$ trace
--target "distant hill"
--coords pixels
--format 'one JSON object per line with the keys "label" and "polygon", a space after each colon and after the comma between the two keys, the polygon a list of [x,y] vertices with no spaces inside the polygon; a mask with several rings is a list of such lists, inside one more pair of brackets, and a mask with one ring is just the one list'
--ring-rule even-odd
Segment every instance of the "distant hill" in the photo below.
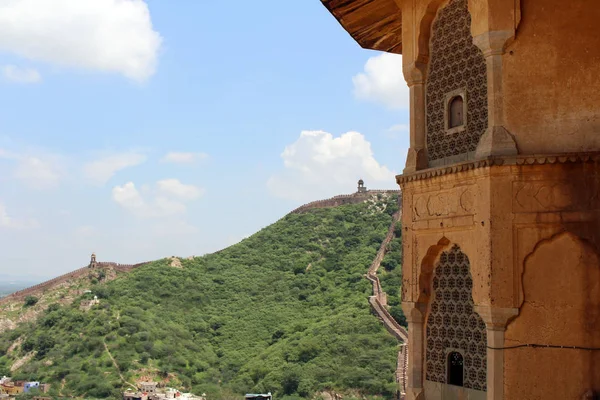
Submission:
{"label": "distant hill", "polygon": [[0,298],[22,289],[29,287],[38,283],[39,282],[32,281],[16,280],[10,277],[4,277],[0,276]]}
{"label": "distant hill", "polygon": [[[332,391],[346,394],[346,398],[376,395],[391,398],[396,390],[394,379],[398,353],[398,343],[371,312],[368,301],[372,286],[364,277],[392,222],[392,215],[398,208],[398,194],[375,193],[360,203],[293,213],[237,244],[218,253],[191,259],[163,259],[113,277],[112,281],[104,282],[101,276],[82,277],[77,283],[74,301],[66,302],[55,292],[43,293],[34,307],[42,307],[38,317],[0,334],[0,375],[50,382],[53,396],[73,395],[95,398],[119,397],[119,391],[141,379],[151,379],[198,393],[207,393],[210,399],[238,398],[245,392],[274,392],[278,399],[308,398],[319,392]],[[390,296],[388,301],[392,315],[400,320],[399,292],[401,283],[400,242],[398,237],[391,244],[380,271],[381,284]],[[0,314],[0,321],[12,312],[26,313],[29,307],[20,299]],[[91,302],[95,294],[100,300],[99,305]]]}

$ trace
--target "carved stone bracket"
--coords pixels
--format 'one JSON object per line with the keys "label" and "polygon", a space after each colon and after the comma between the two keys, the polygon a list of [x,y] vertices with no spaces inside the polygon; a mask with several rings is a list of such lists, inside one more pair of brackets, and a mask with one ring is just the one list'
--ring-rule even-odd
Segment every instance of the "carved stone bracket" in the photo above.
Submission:
{"label": "carved stone bracket", "polygon": [[418,149],[410,147],[408,151],[407,155],[405,168],[403,172],[406,173],[412,173],[424,169],[428,168],[428,158],[427,153],[425,148]]}
{"label": "carved stone bracket", "polygon": [[409,302],[403,301],[402,306],[403,312],[408,323],[424,323],[424,316],[426,312],[427,305],[422,303],[416,302]]}
{"label": "carved stone bracket", "polygon": [[504,331],[509,320],[515,317],[519,314],[519,308],[504,308],[488,306],[476,305],[474,309],[482,318],[486,325],[489,330],[493,330],[497,331],[499,330]]}
{"label": "carved stone bracket", "polygon": [[518,151],[514,137],[502,126],[492,126],[487,129],[480,139],[480,140],[476,149],[475,158],[480,159],[491,156],[504,156],[517,155]]}
{"label": "carved stone bracket", "polygon": [[502,74],[503,62],[502,57],[508,44],[514,38],[515,30],[501,30],[499,31],[489,31],[481,34],[473,38],[473,43],[480,48],[486,60],[487,68],[488,100],[488,127],[486,131],[482,136],[476,151],[476,158],[484,158],[490,156],[502,155],[505,156],[518,154],[517,146],[513,136],[505,129],[503,93],[503,72]]}

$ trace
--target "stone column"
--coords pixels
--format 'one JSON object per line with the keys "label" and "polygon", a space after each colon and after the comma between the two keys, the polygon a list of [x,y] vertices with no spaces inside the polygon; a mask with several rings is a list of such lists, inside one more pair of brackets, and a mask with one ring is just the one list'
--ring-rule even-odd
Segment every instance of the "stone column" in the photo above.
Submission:
{"label": "stone column", "polygon": [[486,324],[487,340],[487,400],[504,400],[504,350],[500,349],[504,347],[504,337],[507,324],[509,320],[518,315],[519,311],[517,308],[505,308],[486,306],[475,306],[474,309],[482,318]]}
{"label": "stone column", "polygon": [[518,152],[514,138],[505,128],[503,96],[503,66],[502,58],[505,52],[505,46],[514,36],[514,30],[508,30],[504,31],[489,31],[481,34],[473,38],[473,43],[481,49],[486,60],[487,68],[488,106],[488,128],[481,138],[476,150],[476,158],[483,158],[491,156],[516,155]]}
{"label": "stone column", "polygon": [[406,400],[422,400],[424,395],[423,392],[424,360],[424,318],[426,305],[421,303],[407,302],[403,302],[402,307],[408,323],[408,365],[406,389]]}
{"label": "stone column", "polygon": [[417,63],[404,67],[404,72],[405,78],[409,87],[410,103],[410,148],[407,155],[406,165],[403,174],[411,173],[428,167],[428,162],[426,148],[426,126],[425,99],[426,101],[425,78],[426,64],[422,63]]}

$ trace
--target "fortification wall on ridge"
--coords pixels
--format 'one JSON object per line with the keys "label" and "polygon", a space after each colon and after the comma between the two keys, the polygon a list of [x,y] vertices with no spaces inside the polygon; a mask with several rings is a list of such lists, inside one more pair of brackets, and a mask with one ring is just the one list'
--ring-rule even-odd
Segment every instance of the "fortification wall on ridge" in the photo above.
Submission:
{"label": "fortification wall on ridge", "polygon": [[400,194],[400,190],[369,190],[365,192],[359,192],[351,194],[339,195],[326,199],[314,201],[303,205],[293,210],[290,214],[306,212],[311,209],[333,207],[350,204],[357,204],[366,200],[371,196],[375,194]]}
{"label": "fortification wall on ridge", "polygon": [[18,291],[8,295],[1,299],[0,300],[0,304],[7,301],[26,297],[26,296],[41,292],[51,287],[56,286],[69,280],[82,276],[85,272],[91,270],[87,267],[82,267],[82,268],[75,270],[52,279],[30,287]]}
{"label": "fortification wall on ridge", "polygon": [[97,267],[106,268],[112,267],[113,268],[117,271],[122,272],[128,272],[134,269],[147,264],[150,262],[145,262],[134,264],[123,264],[111,262],[99,262],[98,264],[97,262]]}
{"label": "fortification wall on ridge", "polygon": [[[408,331],[396,321],[387,309],[387,295],[383,290],[379,279],[377,275],[378,270],[385,255],[389,249],[389,245],[395,236],[395,228],[401,217],[402,211],[401,209],[392,216],[392,222],[388,229],[386,236],[382,243],[365,276],[372,284],[373,290],[373,295],[369,297],[369,303],[374,313],[382,322],[386,330],[402,343],[398,354],[396,372],[396,381],[399,386],[400,392],[400,398],[402,398],[406,392],[407,382],[408,358],[407,346],[408,342]],[[401,195],[398,200],[401,201]]]}
{"label": "fortification wall on ridge", "polygon": [[136,264],[122,264],[111,262],[98,262],[95,269],[87,266],[78,269],[41,283],[18,291],[8,295],[0,299],[0,304],[10,301],[23,299],[27,296],[42,293],[47,290],[73,279],[79,278],[92,271],[102,269],[112,268],[120,272],[128,272],[149,262],[145,262]]}
{"label": "fortification wall on ridge", "polygon": [[[357,192],[352,194],[338,195],[327,199],[319,200],[307,203],[295,209],[288,214],[299,214],[312,209],[335,207],[351,204],[357,204],[367,200],[370,196],[378,194],[394,194],[399,196],[398,204],[401,205],[401,190],[369,190],[365,192]],[[226,247],[209,254],[219,254],[228,248]]]}

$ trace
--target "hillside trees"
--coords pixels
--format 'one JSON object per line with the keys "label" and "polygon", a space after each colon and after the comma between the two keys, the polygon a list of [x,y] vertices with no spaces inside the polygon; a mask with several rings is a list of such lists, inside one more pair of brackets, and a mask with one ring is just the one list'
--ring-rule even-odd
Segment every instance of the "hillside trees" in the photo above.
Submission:
{"label": "hillside trees", "polygon": [[[309,397],[322,390],[358,391],[366,395],[392,396],[395,390],[394,377],[398,344],[371,313],[367,300],[372,287],[364,277],[391,222],[391,214],[397,210],[396,198],[382,199],[378,202],[379,211],[366,203],[288,215],[276,223],[224,251],[182,262],[183,269],[171,268],[167,259],[149,264],[109,283],[98,282],[90,288],[102,302],[88,311],[80,310],[78,299],[70,306],[51,305],[37,322],[0,335],[0,372],[32,350],[38,355],[14,374],[24,378],[51,382],[55,391],[65,381],[63,394],[90,397],[114,396],[125,386],[118,373],[131,382],[141,375],[153,374],[158,379],[169,379],[171,385],[199,393],[205,392],[215,399],[251,392],[272,392],[278,397]],[[395,239],[380,269],[382,285],[389,295],[392,314],[400,321],[399,292],[401,282],[400,239]],[[6,350],[17,338],[23,342],[10,355]]]}

